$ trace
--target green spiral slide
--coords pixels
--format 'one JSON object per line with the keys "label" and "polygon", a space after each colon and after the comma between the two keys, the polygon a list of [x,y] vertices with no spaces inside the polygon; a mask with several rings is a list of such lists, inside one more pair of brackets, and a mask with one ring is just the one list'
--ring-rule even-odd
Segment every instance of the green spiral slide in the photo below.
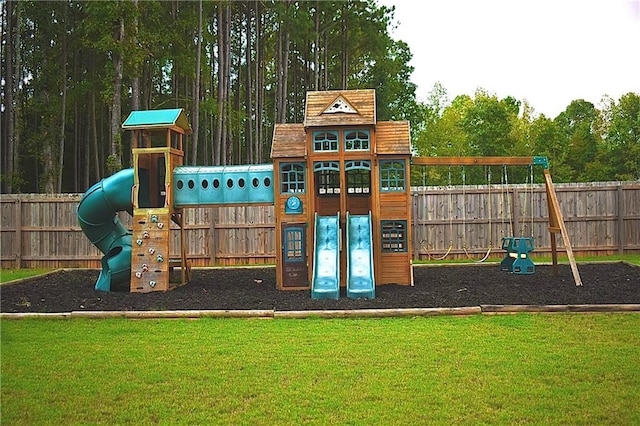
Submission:
{"label": "green spiral slide", "polygon": [[87,237],[104,255],[102,259],[102,269],[95,285],[95,290],[110,291],[112,286],[130,281],[132,242],[132,235],[123,225],[115,213],[125,211],[132,215],[133,209],[131,198],[131,192],[134,182],[134,169],[124,169],[108,177],[93,185],[82,197],[77,208],[77,214],[80,226]]}

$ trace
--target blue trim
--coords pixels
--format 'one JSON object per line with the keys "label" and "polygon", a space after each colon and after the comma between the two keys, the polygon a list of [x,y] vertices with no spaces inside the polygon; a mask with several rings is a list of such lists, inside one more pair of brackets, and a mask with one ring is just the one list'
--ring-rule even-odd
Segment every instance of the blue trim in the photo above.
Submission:
{"label": "blue trim", "polygon": [[402,252],[407,252],[407,220],[383,220],[381,223],[381,252],[385,253]]}
{"label": "blue trim", "polygon": [[405,160],[381,160],[379,164],[380,176],[380,188],[381,192],[402,192],[406,190],[406,182],[407,178],[406,173],[406,164]]}
{"label": "blue trim", "polygon": [[[339,148],[339,138],[338,131],[333,131],[324,130],[320,131],[313,131],[313,148],[314,152],[337,152]],[[329,136],[333,136],[335,138],[330,138]]]}
{"label": "blue trim", "polygon": [[[350,130],[344,131],[344,147],[345,151],[370,151],[370,130],[358,129],[356,130]],[[356,145],[360,145],[360,147],[353,147]],[[355,137],[348,138],[353,135]],[[361,146],[366,144],[366,147]],[[351,147],[348,146],[351,145]]]}
{"label": "blue trim", "polygon": [[[305,163],[296,162],[292,163],[280,163],[280,194],[295,193],[306,193],[306,182]],[[285,170],[286,168],[290,168],[289,170]]]}

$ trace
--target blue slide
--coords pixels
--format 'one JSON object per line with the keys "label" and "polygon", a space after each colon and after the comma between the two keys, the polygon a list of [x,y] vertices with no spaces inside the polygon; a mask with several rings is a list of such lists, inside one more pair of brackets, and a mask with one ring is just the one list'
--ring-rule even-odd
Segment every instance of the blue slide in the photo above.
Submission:
{"label": "blue slide", "polygon": [[315,247],[313,271],[311,295],[313,299],[339,299],[340,293],[339,280],[340,268],[339,239],[339,213],[335,216],[318,216],[316,211],[315,218],[315,227],[314,231],[315,239]]}
{"label": "blue slide", "polygon": [[117,211],[126,211],[132,215],[133,209],[131,198],[131,193],[134,182],[134,169],[124,169],[108,177],[93,185],[82,197],[77,208],[77,216],[81,227],[84,233],[89,239],[104,255],[102,259],[102,269],[95,285],[95,290],[110,291],[112,284],[118,284],[130,281],[132,242],[132,235],[124,226],[116,215]]}
{"label": "blue slide", "polygon": [[374,271],[371,216],[371,212],[367,215],[350,215],[347,211],[347,296],[353,299],[362,298],[375,299]]}

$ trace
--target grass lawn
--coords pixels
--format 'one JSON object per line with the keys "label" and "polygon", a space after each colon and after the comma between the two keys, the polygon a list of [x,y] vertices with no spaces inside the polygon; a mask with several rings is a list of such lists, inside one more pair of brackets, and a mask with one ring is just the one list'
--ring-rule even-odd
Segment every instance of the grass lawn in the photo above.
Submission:
{"label": "grass lawn", "polygon": [[27,278],[53,271],[51,269],[32,268],[14,269],[0,269],[0,283],[3,283],[16,280],[21,279]]}
{"label": "grass lawn", "polygon": [[523,314],[498,316],[438,317],[371,319],[308,319],[92,320],[1,320],[1,424],[245,424],[249,425],[348,424],[360,425],[425,424],[640,424],[640,314]]}

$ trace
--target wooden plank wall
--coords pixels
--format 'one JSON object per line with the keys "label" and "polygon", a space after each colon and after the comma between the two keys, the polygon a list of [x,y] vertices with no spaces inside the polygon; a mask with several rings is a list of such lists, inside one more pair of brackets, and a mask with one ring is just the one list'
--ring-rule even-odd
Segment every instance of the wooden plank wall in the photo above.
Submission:
{"label": "wooden plank wall", "polygon": [[[414,188],[412,200],[414,259],[425,259],[442,256],[453,242],[448,258],[467,258],[464,249],[474,258],[479,259],[487,252],[490,242],[493,247],[491,252],[492,258],[501,258],[504,252],[499,247],[502,236],[531,236],[532,229],[536,247],[534,255],[550,255],[550,240],[547,228],[547,202],[543,186],[511,185],[506,189],[498,185],[483,186]],[[29,267],[99,267],[101,254],[83,234],[77,221],[76,208],[82,194],[42,195],[27,194],[9,195],[0,196],[0,251],[2,268]],[[640,182],[605,182],[585,184],[556,184],[556,189],[575,255],[640,254]],[[236,207],[205,207],[184,209],[187,255],[195,266],[246,264],[273,264],[275,260],[275,215],[273,206],[240,206]],[[179,229],[172,223],[172,257],[179,257]],[[131,217],[125,213],[118,213],[125,226],[131,227]],[[562,237],[558,235],[558,242],[562,251]],[[529,202],[533,188],[533,204]]]}
{"label": "wooden plank wall", "polygon": [[[505,252],[501,248],[502,237],[509,236],[535,237],[535,255],[551,256],[550,235],[548,231],[548,207],[544,185],[508,185],[490,185],[470,186],[448,187],[418,187],[413,189],[413,213],[414,259],[427,259],[441,257],[449,252],[448,258],[479,260],[490,250],[491,258],[502,258]],[[640,253],[640,182],[604,182],[583,184],[554,184],[575,255],[596,255]],[[562,238],[558,233],[557,240],[560,251],[564,247]]]}

